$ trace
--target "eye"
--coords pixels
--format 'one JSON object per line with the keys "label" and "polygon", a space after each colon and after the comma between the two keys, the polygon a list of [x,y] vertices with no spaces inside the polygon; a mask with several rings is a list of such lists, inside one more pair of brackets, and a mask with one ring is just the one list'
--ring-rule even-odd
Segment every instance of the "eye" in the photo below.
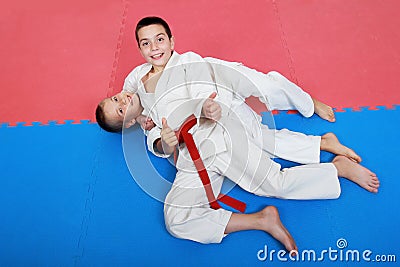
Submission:
{"label": "eye", "polygon": [[123,109],[119,108],[119,113],[122,114],[123,114]]}
{"label": "eye", "polygon": [[161,37],[156,40],[159,42],[163,42],[165,40],[163,39],[165,38]]}
{"label": "eye", "polygon": [[117,96],[116,98],[114,95],[113,100],[117,102],[118,102]]}
{"label": "eye", "polygon": [[149,42],[142,42],[141,46],[143,47],[148,46]]}

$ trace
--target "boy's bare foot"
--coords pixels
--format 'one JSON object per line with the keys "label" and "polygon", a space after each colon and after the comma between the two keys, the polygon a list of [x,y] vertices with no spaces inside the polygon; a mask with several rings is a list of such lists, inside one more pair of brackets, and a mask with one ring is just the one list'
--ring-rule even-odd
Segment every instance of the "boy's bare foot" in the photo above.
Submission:
{"label": "boy's bare foot", "polygon": [[338,176],[348,179],[356,183],[366,190],[370,192],[377,193],[380,183],[376,175],[372,172],[366,168],[352,161],[348,158],[344,156],[339,155],[334,158],[333,163],[336,167],[338,171]]}
{"label": "boy's bare foot", "polygon": [[290,233],[288,231],[283,225],[280,218],[278,211],[275,206],[269,206],[256,213],[259,219],[259,229],[265,231],[271,235],[285,246],[286,250],[290,252],[298,250],[294,240]]}
{"label": "boy's bare foot", "polygon": [[358,155],[351,149],[341,144],[335,134],[331,133],[328,133],[322,136],[321,137],[321,150],[327,151],[333,153],[337,155],[342,155],[347,157],[353,161],[357,163],[361,163],[361,157]]}
{"label": "boy's bare foot", "polygon": [[249,214],[232,213],[231,217],[225,229],[225,234],[246,230],[261,230],[269,234],[283,244],[288,251],[293,254],[297,251],[297,247],[291,235],[283,225],[276,207],[272,206],[269,206],[258,212]]}
{"label": "boy's bare foot", "polygon": [[324,119],[330,122],[335,122],[336,119],[332,107],[329,106],[313,98],[312,98],[314,105],[314,112],[323,119]]}

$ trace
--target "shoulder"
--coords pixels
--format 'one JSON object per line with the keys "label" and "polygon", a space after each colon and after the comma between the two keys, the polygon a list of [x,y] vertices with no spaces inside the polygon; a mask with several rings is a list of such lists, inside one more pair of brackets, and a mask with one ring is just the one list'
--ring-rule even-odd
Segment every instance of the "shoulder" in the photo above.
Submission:
{"label": "shoulder", "polygon": [[185,63],[188,62],[204,62],[204,58],[198,54],[194,52],[190,51],[188,52],[186,52],[180,55],[180,60]]}
{"label": "shoulder", "polygon": [[151,67],[148,63],[146,63],[136,67],[126,76],[123,87],[123,91],[128,91],[133,93],[137,91],[138,87],[138,83],[142,77],[146,74],[146,70],[147,68],[147,72]]}
{"label": "shoulder", "polygon": [[144,63],[136,67],[127,75],[126,79],[134,79],[141,78],[140,75],[144,75],[151,67],[152,66],[148,63]]}

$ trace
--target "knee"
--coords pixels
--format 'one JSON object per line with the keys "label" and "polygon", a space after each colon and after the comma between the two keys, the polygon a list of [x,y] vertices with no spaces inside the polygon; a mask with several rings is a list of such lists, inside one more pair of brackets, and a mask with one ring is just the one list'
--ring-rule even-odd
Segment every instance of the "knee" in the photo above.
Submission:
{"label": "knee", "polygon": [[341,187],[339,186],[336,192],[333,194],[332,199],[338,199],[340,197],[341,193]]}
{"label": "knee", "polygon": [[274,84],[280,88],[285,90],[288,82],[289,81],[285,76],[280,73],[276,71],[271,71],[267,73],[267,75],[268,79]]}
{"label": "knee", "polygon": [[271,71],[267,73],[267,76],[271,78],[272,80],[277,81],[278,81],[284,77],[282,74],[276,71]]}
{"label": "knee", "polygon": [[338,199],[340,197],[341,193],[341,189],[340,184],[337,188],[331,187],[330,189],[326,189],[325,195],[320,195],[322,196],[318,198],[320,199],[325,199],[329,200]]}
{"label": "knee", "polygon": [[185,208],[180,208],[168,205],[164,205],[164,219],[166,228],[169,233],[176,238],[187,239],[185,236],[187,235],[188,226],[187,226],[189,219],[190,216],[189,211],[191,209]]}
{"label": "knee", "polygon": [[221,233],[225,230],[219,228],[224,228],[226,227],[216,225],[212,223],[210,223],[210,219],[207,219],[207,212],[203,212],[207,210],[212,210],[209,208],[205,209],[191,208],[184,208],[169,206],[165,205],[164,209],[164,213],[165,225],[168,232],[173,236],[177,238],[189,240],[197,242],[204,244],[216,243],[220,243],[223,237]]}
{"label": "knee", "polygon": [[175,225],[179,225],[180,223],[184,223],[184,219],[182,217],[182,212],[179,212],[179,209],[175,207],[169,205],[165,205],[164,208],[164,219],[167,230],[169,231],[172,235],[174,231],[173,230]]}

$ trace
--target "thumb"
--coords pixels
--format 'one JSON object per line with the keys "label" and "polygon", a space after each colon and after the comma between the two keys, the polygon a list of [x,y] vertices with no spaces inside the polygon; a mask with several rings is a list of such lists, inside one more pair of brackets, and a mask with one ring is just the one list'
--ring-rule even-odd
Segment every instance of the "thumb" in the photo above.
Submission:
{"label": "thumb", "polygon": [[211,99],[216,99],[214,98],[218,95],[216,94],[218,93],[214,92],[208,97]]}
{"label": "thumb", "polygon": [[163,128],[169,127],[168,126],[167,121],[165,117],[163,117],[162,120],[162,124]]}

